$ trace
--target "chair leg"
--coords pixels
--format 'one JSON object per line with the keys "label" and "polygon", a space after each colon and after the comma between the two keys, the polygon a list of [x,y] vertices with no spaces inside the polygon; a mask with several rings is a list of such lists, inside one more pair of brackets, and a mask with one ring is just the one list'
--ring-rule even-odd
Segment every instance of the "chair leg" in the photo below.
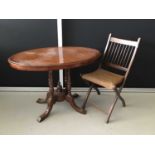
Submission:
{"label": "chair leg", "polygon": [[106,122],[107,123],[109,123],[110,118],[114,108],[118,99],[118,96],[116,96],[116,98],[113,104],[111,105],[108,115]]}
{"label": "chair leg", "polygon": [[99,88],[98,90],[97,86],[94,85],[93,87],[96,91],[99,96],[101,94]]}
{"label": "chair leg", "polygon": [[86,104],[90,95],[90,94],[92,90],[93,86],[92,84],[89,88],[86,98],[82,106],[82,107],[85,111]]}
{"label": "chair leg", "polygon": [[121,95],[120,96],[120,92],[116,87],[115,91],[118,97],[122,102],[123,107],[125,107],[126,106],[125,101]]}
{"label": "chair leg", "polygon": [[124,107],[126,106],[125,101],[121,96],[119,91],[116,89],[118,88],[114,89],[114,90],[116,94],[116,98],[113,104],[111,105],[108,115],[106,122],[107,123],[109,123],[110,118],[115,106],[118,99],[119,98],[121,100]]}

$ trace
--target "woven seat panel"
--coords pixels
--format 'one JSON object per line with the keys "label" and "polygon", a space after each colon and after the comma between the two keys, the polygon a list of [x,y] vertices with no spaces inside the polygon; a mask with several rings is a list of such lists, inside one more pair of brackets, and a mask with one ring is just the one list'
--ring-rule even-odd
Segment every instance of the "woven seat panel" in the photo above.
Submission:
{"label": "woven seat panel", "polygon": [[83,79],[91,82],[106,88],[109,89],[113,89],[119,84],[123,81],[124,77],[124,76],[119,75],[103,69],[99,69],[93,72],[82,75],[82,77]]}

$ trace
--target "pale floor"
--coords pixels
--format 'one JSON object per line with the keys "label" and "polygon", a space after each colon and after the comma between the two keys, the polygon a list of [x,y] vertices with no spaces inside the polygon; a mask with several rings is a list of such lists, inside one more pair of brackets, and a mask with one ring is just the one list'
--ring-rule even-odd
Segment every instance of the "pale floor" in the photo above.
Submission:
{"label": "pale floor", "polygon": [[[88,102],[87,110],[87,114],[83,115],[76,112],[72,109],[68,103],[64,102],[60,102],[54,105],[53,110],[49,117],[44,121],[41,124],[36,121],[37,116],[42,113],[45,109],[46,105],[40,105],[35,102],[37,98],[45,96],[45,92],[0,92],[0,135],[7,134],[24,134],[22,135],[29,134],[76,134],[109,134],[107,135],[116,134],[155,134],[155,93],[123,93],[122,95],[126,101],[127,107],[123,108],[120,101],[118,101],[111,118],[111,122],[108,124],[105,123],[107,109],[110,105],[114,98],[114,94],[110,92],[108,93],[102,92],[102,95],[98,96],[94,93],[91,96]],[[84,98],[85,93],[81,93],[79,98],[76,100],[78,104],[81,104]]]}

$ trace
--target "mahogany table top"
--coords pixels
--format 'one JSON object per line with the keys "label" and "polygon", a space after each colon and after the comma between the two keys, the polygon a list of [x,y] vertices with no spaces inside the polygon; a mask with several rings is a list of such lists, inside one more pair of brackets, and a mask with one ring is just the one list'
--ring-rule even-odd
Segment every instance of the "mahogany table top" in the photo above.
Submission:
{"label": "mahogany table top", "polygon": [[18,53],[12,56],[8,59],[10,66],[18,70],[29,71],[42,71],[57,70],[61,69],[74,68],[78,67],[92,63],[101,55],[99,51],[95,49],[82,47],[49,47],[45,48],[41,48],[29,50],[21,52]]}

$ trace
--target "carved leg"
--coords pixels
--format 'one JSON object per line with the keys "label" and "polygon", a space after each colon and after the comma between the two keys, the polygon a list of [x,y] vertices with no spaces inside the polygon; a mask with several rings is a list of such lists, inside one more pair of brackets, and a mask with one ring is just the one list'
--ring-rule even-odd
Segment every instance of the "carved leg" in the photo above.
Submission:
{"label": "carved leg", "polygon": [[80,113],[85,114],[86,114],[86,111],[82,108],[78,107],[75,102],[73,96],[69,95],[66,96],[66,101],[69,102],[73,109]]}
{"label": "carved leg", "polygon": [[41,115],[39,117],[37,120],[39,122],[40,122],[47,118],[49,114],[52,109],[53,105],[56,101],[54,95],[54,89],[53,82],[52,71],[49,71],[48,84],[49,82],[49,89],[48,96],[49,94],[47,101],[47,107],[45,112]]}
{"label": "carved leg", "polygon": [[[66,91],[67,93],[67,88],[68,76],[67,77],[68,72],[69,71],[65,70],[65,81]],[[78,98],[79,96],[79,94],[75,93],[71,96],[74,98]],[[69,76],[70,76],[70,75],[69,74]]]}
{"label": "carved leg", "polygon": [[68,88],[69,90],[68,85],[68,71],[66,70],[64,70],[65,72],[64,80],[65,84],[65,89],[66,95],[68,92]]}
{"label": "carved leg", "polygon": [[50,96],[50,94],[48,90],[45,100],[44,98],[39,98],[36,102],[40,104],[48,103],[47,102]]}
{"label": "carved leg", "polygon": [[48,101],[47,108],[45,112],[38,117],[37,121],[40,122],[41,122],[47,118],[49,114],[52,109],[53,106],[55,102],[55,99],[53,98],[49,98]]}
{"label": "carved leg", "polygon": [[86,114],[86,111],[84,109],[77,106],[74,101],[74,98],[71,94],[71,83],[70,74],[70,70],[65,70],[65,75],[66,89],[66,98],[65,96],[66,101],[70,103],[70,104],[73,108],[74,109],[78,112],[84,114]]}
{"label": "carved leg", "polygon": [[[39,98],[36,102],[40,104],[42,104],[47,103],[47,102],[50,97],[50,87],[49,90],[46,95],[46,96],[45,100],[44,98]],[[48,77],[49,78],[51,78],[51,74],[50,76],[51,72],[49,70]]]}

